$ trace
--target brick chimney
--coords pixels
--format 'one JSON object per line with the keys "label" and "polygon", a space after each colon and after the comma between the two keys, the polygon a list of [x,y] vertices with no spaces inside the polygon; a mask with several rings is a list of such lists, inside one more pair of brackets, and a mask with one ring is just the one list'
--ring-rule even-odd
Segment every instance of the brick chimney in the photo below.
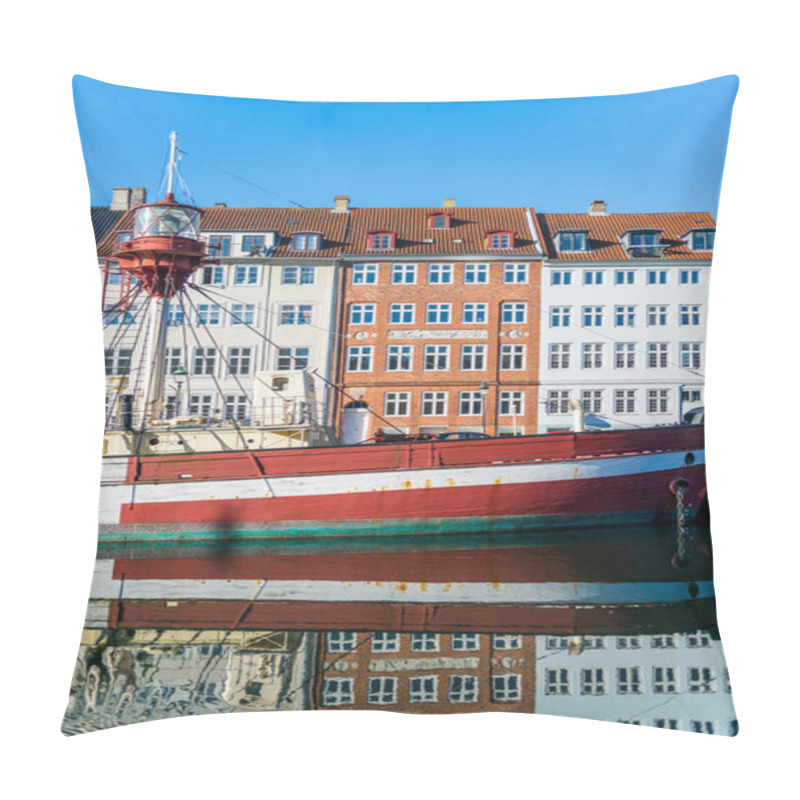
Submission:
{"label": "brick chimney", "polygon": [[112,200],[110,205],[110,209],[124,211],[130,209],[131,189],[128,187],[114,187],[112,190]]}
{"label": "brick chimney", "polygon": [[145,187],[133,187],[130,196],[130,207],[134,207],[143,204],[147,202],[147,195]]}
{"label": "brick chimney", "polygon": [[607,205],[605,201],[601,200],[595,200],[590,203],[588,214],[594,216],[598,216],[607,215]]}
{"label": "brick chimney", "polygon": [[450,198],[448,199],[444,199],[443,202],[443,208],[455,208],[456,206],[456,202],[454,198]]}
{"label": "brick chimney", "polygon": [[334,212],[348,212],[349,210],[350,197],[346,195],[339,195],[334,197]]}

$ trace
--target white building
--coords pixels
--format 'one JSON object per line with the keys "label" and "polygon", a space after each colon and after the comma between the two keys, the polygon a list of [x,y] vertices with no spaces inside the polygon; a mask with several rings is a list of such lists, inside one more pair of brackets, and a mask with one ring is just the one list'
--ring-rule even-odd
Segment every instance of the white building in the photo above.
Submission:
{"label": "white building", "polygon": [[540,385],[539,432],[571,429],[570,400],[582,402],[588,428],[620,428],[672,424],[682,421],[687,411],[703,406],[707,302],[715,223],[708,213],[608,214],[603,202],[595,201],[587,214],[538,214],[549,255],[542,266],[540,332]]}
{"label": "white building", "polygon": [[705,631],[685,633],[620,636],[537,636],[536,712],[722,735],[734,735],[738,728],[730,692],[730,683],[721,644]]}

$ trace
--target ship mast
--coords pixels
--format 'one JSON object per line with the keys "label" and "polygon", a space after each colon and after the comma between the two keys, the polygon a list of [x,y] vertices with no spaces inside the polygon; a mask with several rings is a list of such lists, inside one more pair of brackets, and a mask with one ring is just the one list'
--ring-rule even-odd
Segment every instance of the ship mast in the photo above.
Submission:
{"label": "ship mast", "polygon": [[148,332],[143,363],[143,392],[139,410],[139,429],[144,430],[161,416],[166,365],[165,354],[169,304],[170,299],[180,292],[193,272],[208,260],[206,246],[200,237],[201,209],[175,202],[174,193],[175,176],[179,178],[177,132],[171,132],[170,137],[170,153],[167,168],[167,184],[164,200],[143,204],[133,209],[134,222],[132,239],[119,243],[119,249],[111,256],[118,261],[120,270],[129,273],[140,282],[145,292],[151,298],[147,322]]}

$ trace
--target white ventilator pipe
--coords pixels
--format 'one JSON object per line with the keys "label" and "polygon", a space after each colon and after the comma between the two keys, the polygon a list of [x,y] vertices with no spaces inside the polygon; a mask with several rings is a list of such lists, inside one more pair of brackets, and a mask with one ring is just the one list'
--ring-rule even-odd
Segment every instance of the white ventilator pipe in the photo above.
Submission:
{"label": "white ventilator pipe", "polygon": [[576,400],[570,400],[570,405],[573,415],[573,424],[575,432],[584,432],[585,430],[584,410],[581,402]]}

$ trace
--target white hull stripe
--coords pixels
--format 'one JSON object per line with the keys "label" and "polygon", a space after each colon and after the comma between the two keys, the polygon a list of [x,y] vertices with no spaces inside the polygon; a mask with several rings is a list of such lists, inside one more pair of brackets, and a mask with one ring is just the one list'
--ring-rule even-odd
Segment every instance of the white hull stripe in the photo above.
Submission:
{"label": "white hull stripe", "polygon": [[[100,524],[113,524],[119,521],[120,506],[129,503],[133,493],[135,503],[182,502],[279,497],[295,497],[474,486],[552,482],[622,476],[683,468],[687,451],[553,462],[535,462],[468,467],[371,472],[288,477],[165,483],[161,484],[107,485],[101,488]],[[704,464],[704,450],[694,451],[695,465]]]}

